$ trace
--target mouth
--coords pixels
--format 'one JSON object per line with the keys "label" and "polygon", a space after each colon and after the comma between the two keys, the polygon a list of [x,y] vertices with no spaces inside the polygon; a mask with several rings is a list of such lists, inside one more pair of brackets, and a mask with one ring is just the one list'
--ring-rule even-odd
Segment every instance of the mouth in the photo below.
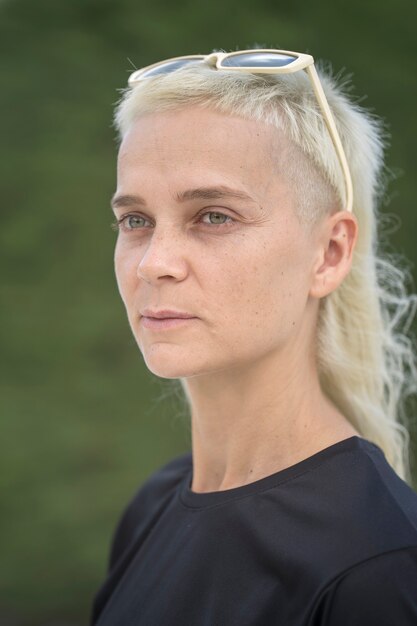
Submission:
{"label": "mouth", "polygon": [[152,330],[166,330],[178,328],[186,325],[193,322],[197,319],[196,317],[178,318],[172,317],[158,318],[143,316],[141,318],[141,323],[143,327]]}
{"label": "mouth", "polygon": [[172,318],[191,318],[195,316],[186,312],[181,311],[173,309],[163,309],[157,310],[149,308],[146,308],[140,312],[142,316],[159,319]]}

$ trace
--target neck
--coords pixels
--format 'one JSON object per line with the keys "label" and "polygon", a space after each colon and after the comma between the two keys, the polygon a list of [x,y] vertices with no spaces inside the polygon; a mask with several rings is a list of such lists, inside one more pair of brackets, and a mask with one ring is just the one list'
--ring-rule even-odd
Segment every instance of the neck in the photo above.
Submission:
{"label": "neck", "polygon": [[192,490],[198,492],[216,491],[237,487],[257,480],[291,465],[340,440],[358,433],[322,392],[314,359],[309,358],[295,346],[291,354],[283,352],[279,354],[269,353],[259,360],[244,366],[186,379],[186,388],[191,407],[191,418],[193,469]]}

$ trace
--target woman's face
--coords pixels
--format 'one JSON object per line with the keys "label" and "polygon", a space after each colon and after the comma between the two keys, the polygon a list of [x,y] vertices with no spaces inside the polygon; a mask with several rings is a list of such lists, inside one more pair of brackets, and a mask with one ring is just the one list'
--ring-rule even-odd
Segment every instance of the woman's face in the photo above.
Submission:
{"label": "woman's face", "polygon": [[[300,224],[295,214],[295,196],[276,162],[286,163],[282,158],[285,142],[272,127],[262,123],[229,116],[207,109],[191,107],[181,110],[146,115],[138,119],[124,138],[119,151],[117,189],[113,202],[116,218],[121,221],[115,251],[115,270],[119,290],[127,311],[129,323],[148,369],[158,376],[166,378],[192,377],[232,368],[250,366],[254,361],[273,351],[278,354],[287,344],[296,343],[306,313],[314,254],[314,243],[311,235]],[[154,310],[173,309],[192,314],[194,318],[175,327],[160,329],[146,327],[140,313],[146,308]]]}

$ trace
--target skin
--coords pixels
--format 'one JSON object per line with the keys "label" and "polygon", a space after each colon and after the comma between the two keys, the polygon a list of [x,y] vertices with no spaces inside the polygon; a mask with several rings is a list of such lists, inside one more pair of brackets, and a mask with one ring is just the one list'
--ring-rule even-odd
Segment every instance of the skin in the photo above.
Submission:
{"label": "skin", "polygon": [[[282,166],[277,166],[289,145],[277,130],[266,124],[225,115],[210,109],[191,107],[180,110],[148,114],[136,120],[125,135],[119,150],[117,184],[113,209],[118,220],[125,218],[119,229],[115,252],[115,271],[119,291],[125,306],[130,326],[148,369],[161,378],[181,378],[190,403],[193,464],[192,490],[200,493],[239,487],[285,468],[342,439],[359,434],[323,393],[320,387],[314,353],[314,337],[319,301],[338,287],[350,270],[358,226],[354,214],[336,209],[312,229],[305,228],[295,215],[296,198]],[[145,328],[139,312],[146,307],[157,309],[172,308],[190,313],[197,317],[181,327],[164,331]],[[226,186],[248,194],[252,201],[226,197],[189,199],[181,202],[175,196],[187,189]],[[143,206],[130,198],[128,203],[120,197],[140,195],[144,201]]]}

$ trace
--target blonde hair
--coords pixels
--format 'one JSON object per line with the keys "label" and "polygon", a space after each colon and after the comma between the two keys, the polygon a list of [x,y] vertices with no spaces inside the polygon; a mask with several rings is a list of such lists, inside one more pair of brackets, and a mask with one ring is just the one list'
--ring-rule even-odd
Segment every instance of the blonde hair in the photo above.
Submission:
{"label": "blonde hair", "polygon": [[[381,220],[377,204],[383,197],[385,176],[383,158],[386,135],[382,122],[347,96],[347,83],[343,84],[325,66],[318,66],[318,72],[344,146],[353,181],[353,211],[358,221],[359,229],[351,270],[339,287],[320,301],[316,338],[317,365],[322,389],[363,437],[378,445],[397,474],[411,485],[412,477],[409,458],[410,437],[405,408],[405,399],[417,391],[417,364],[415,347],[409,329],[416,307],[417,295],[407,293],[408,270],[400,266],[398,258],[380,250],[378,236]],[[124,89],[116,108],[114,121],[121,139],[137,117],[151,112],[172,110],[187,106],[210,107],[226,114],[262,121],[279,129],[291,142],[294,157],[286,160],[286,174],[291,177],[297,190],[299,216],[303,223],[313,225],[337,205],[343,207],[345,199],[344,181],[337,156],[307,76],[304,72],[278,76],[215,70],[203,64],[193,64],[173,72],[146,79],[132,88]]]}

